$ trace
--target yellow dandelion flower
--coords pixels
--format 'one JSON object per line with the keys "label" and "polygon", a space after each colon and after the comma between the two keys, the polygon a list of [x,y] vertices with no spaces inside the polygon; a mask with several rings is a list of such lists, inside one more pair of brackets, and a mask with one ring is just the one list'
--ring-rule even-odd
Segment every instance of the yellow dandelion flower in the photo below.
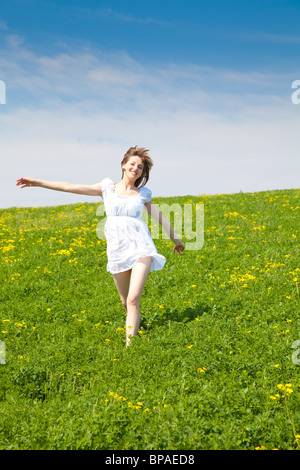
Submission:
{"label": "yellow dandelion flower", "polygon": [[270,399],[275,400],[276,400],[281,397],[280,396],[277,392],[277,394],[273,395],[270,396]]}

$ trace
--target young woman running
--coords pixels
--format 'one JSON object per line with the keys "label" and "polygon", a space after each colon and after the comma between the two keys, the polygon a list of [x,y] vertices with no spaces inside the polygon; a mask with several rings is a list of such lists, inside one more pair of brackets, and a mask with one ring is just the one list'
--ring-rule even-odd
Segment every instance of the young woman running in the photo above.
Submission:
{"label": "young woman running", "polygon": [[149,178],[149,174],[153,163],[149,155],[149,151],[143,148],[131,147],[126,153],[121,163],[122,173],[121,181],[115,183],[109,178],[105,178],[99,183],[92,185],[73,184],[65,182],[51,182],[27,177],[18,179],[16,184],[22,188],[35,186],[60,191],[93,196],[102,196],[107,218],[104,231],[107,242],[107,269],[112,275],[123,305],[127,314],[126,323],[126,345],[130,344],[131,337],[136,336],[141,322],[140,309],[140,302],[142,294],[149,272],[162,269],[166,261],[165,257],[158,253],[145,223],[141,220],[144,206],[152,218],[159,222],[175,245],[172,251],[181,254],[184,249],[184,245],[174,231],[168,220],[164,217],[158,207],[154,205],[151,199],[151,192],[145,185]]}

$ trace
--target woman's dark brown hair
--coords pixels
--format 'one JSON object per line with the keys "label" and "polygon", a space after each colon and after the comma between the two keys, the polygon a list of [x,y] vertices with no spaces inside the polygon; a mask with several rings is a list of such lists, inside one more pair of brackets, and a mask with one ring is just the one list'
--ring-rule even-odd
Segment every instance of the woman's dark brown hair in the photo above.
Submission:
{"label": "woman's dark brown hair", "polygon": [[[135,146],[136,147],[131,147],[125,154],[121,163],[121,168],[132,156],[136,156],[140,157],[143,163],[143,171],[141,177],[138,178],[135,182],[135,186],[138,187],[145,186],[147,182],[149,179],[149,174],[151,169],[153,165],[153,161],[151,159],[149,155],[149,150],[148,150],[144,148]],[[122,167],[122,176],[123,178],[124,171]]]}

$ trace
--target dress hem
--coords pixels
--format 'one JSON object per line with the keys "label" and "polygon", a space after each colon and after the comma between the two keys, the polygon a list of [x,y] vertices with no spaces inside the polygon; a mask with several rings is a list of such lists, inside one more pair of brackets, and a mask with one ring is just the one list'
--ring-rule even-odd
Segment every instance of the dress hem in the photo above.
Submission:
{"label": "dress hem", "polygon": [[[123,268],[119,270],[115,271],[109,267],[109,263],[107,263],[107,271],[111,273],[112,274],[117,274],[123,272],[125,272],[131,270],[135,263],[141,258],[147,257],[151,256],[152,260],[152,262],[150,268],[150,272],[152,272],[158,270],[162,270],[166,262],[165,256],[164,258],[163,255],[157,254],[155,255],[146,255],[138,256],[136,260],[134,261],[130,267]],[[156,258],[161,258],[161,260],[160,261]]]}

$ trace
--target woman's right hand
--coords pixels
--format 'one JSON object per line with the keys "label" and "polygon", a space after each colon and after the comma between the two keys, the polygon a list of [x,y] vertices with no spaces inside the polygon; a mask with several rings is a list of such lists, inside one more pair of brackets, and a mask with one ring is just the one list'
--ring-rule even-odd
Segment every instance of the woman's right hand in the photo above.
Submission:
{"label": "woman's right hand", "polygon": [[175,245],[173,248],[173,253],[175,253],[175,251],[180,255],[182,254],[185,248],[185,246],[182,241],[178,239],[174,241]]}
{"label": "woman's right hand", "polygon": [[25,187],[39,186],[38,185],[38,180],[36,180],[33,178],[28,177],[24,178],[22,177],[16,180],[16,185],[21,187],[21,189]]}

